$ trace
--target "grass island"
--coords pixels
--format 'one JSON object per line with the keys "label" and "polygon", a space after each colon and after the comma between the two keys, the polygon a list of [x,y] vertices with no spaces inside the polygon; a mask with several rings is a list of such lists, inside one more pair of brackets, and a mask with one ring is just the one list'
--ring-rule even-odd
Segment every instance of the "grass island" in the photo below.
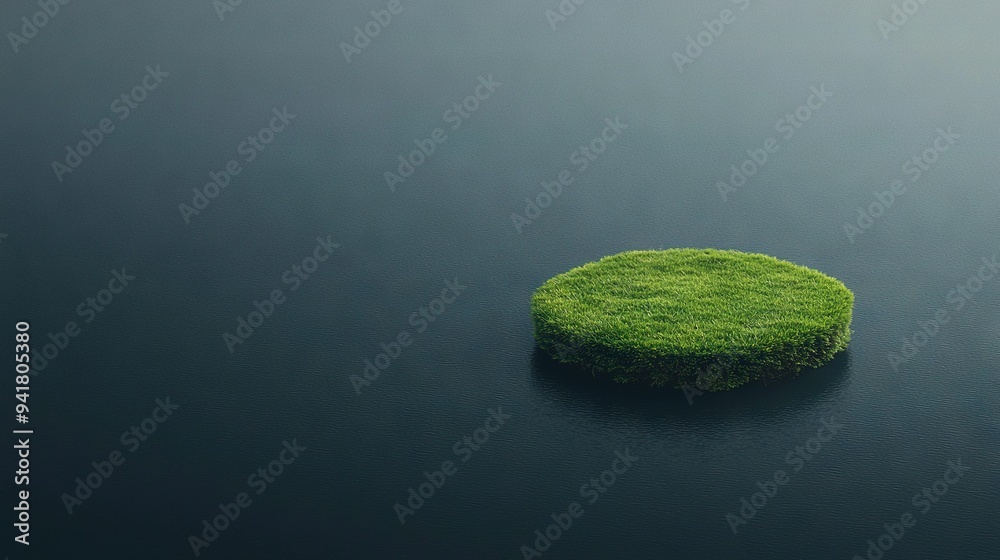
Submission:
{"label": "grass island", "polygon": [[536,290],[531,299],[531,316],[537,345],[560,362],[578,364],[622,383],[641,383],[656,387],[697,387],[711,391],[728,390],[753,381],[769,381],[798,374],[802,369],[822,366],[849,344],[854,295],[842,282],[815,270],[766,255],[714,249],[631,250],[588,263],[551,278]]}

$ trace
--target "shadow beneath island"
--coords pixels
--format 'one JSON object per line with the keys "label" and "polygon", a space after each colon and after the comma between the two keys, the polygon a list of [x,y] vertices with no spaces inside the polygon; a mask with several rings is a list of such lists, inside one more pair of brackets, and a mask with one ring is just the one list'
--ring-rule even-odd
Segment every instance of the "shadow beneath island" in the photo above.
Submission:
{"label": "shadow beneath island", "polygon": [[755,382],[731,390],[716,392],[701,391],[693,386],[687,390],[617,383],[608,376],[594,373],[582,367],[558,362],[535,345],[530,357],[532,384],[540,397],[558,406],[568,407],[573,411],[604,417],[629,416],[636,420],[658,421],[665,418],[692,419],[707,417],[722,419],[739,417],[751,413],[758,417],[781,416],[812,409],[831,409],[840,399],[849,382],[852,365],[850,349],[840,352],[827,364],[819,368],[805,369],[796,376],[765,383]]}

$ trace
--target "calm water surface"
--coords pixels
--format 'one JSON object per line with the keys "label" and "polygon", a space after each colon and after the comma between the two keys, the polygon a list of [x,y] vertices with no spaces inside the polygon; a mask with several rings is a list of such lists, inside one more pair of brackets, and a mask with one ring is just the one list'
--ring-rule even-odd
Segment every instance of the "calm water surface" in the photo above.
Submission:
{"label": "calm water surface", "polygon": [[[0,188],[0,309],[9,334],[15,321],[29,321],[38,349],[74,320],[81,331],[32,378],[31,548],[7,541],[10,558],[194,558],[188,538],[244,491],[252,501],[199,556],[220,559],[310,558],[521,559],[554,518],[578,502],[583,513],[542,552],[542,559],[664,558],[851,559],[909,512],[915,521],[885,554],[885,559],[995,559],[1000,553],[1000,370],[1000,277],[968,282],[999,251],[999,7],[927,2],[885,38],[878,22],[893,17],[892,2],[586,2],[553,28],[545,14],[559,2],[401,2],[401,10],[348,64],[343,48],[386,2],[314,3],[288,1],[244,3],[220,18],[211,2],[147,5],[108,2],[66,4],[29,42],[3,52]],[[782,384],[700,396],[604,387],[585,374],[556,366],[534,348],[527,303],[533,290],[556,273],[619,251],[670,247],[716,247],[762,252],[818,269],[842,280],[856,293],[852,345],[831,364]],[[68,515],[65,496],[115,450],[125,461]],[[52,166],[106,117],[115,126],[77,167],[58,176]],[[241,170],[187,223],[180,208],[232,159]],[[454,472],[401,524],[395,508],[447,461]],[[135,448],[120,438],[167,397],[179,407]],[[276,288],[281,301],[241,344],[223,341]],[[528,223],[511,219],[565,170],[572,181]],[[385,176],[438,129],[434,151],[391,189]],[[78,313],[122,268],[136,278],[99,311]],[[18,32],[39,5],[21,0],[0,7],[4,32]],[[933,503],[917,495],[943,477],[951,460],[970,468]],[[888,356],[923,329],[916,354],[893,369]],[[356,392],[350,376],[362,376],[368,359],[386,370]],[[720,188],[735,166],[755,170],[740,188]],[[319,254],[317,238],[339,245],[313,271],[306,258]],[[433,304],[448,282],[465,285],[450,304]],[[842,426],[817,449],[816,433],[829,418]],[[156,88],[132,92],[159,65]],[[142,95],[128,113],[116,97]],[[787,482],[762,496],[781,469]],[[948,322],[924,328],[941,308]],[[626,468],[615,452],[638,457]],[[281,455],[292,441],[306,450]],[[390,345],[405,330],[408,346]]]}

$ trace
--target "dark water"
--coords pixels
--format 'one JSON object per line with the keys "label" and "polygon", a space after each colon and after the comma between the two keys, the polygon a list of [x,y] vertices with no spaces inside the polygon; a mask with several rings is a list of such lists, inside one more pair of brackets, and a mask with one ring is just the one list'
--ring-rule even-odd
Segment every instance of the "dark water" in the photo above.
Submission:
{"label": "dark water", "polygon": [[[7,541],[10,558],[194,558],[189,539],[243,491],[251,503],[200,553],[203,558],[524,558],[540,532],[579,502],[578,516],[542,553],[543,558],[644,558],[851,559],[911,513],[901,537],[883,537],[885,559],[996,558],[1000,554],[999,281],[981,261],[997,256],[1000,53],[997,6],[925,3],[885,39],[878,22],[893,17],[892,2],[585,2],[553,29],[545,17],[559,2],[404,2],[385,28],[347,63],[341,45],[388,3],[245,2],[221,18],[209,0],[185,3],[70,2],[25,44],[2,47],[0,197],[0,311],[9,337],[17,321],[30,321],[33,346],[42,351],[49,334],[67,344],[30,379],[30,547]],[[852,344],[832,364],[785,383],[701,396],[603,387],[536,354],[528,314],[528,297],[547,277],[624,249],[714,247],[764,252],[841,278],[856,294]],[[61,181],[51,166],[106,117],[115,129]],[[188,223],[178,209],[234,158],[242,171]],[[231,354],[222,338],[277,288],[285,299]],[[390,190],[385,175],[438,127],[447,136],[410,176]],[[572,182],[519,233],[512,219],[566,168]],[[454,473],[401,524],[394,509],[447,461]],[[404,331],[410,336],[382,374],[356,392],[351,379]],[[66,505],[78,484],[117,451],[123,460],[82,503]],[[168,397],[178,407],[143,440],[121,438]],[[18,32],[39,5],[21,0],[0,7],[4,33]],[[305,279],[283,275],[316,251],[318,237],[340,245]],[[743,186],[722,196],[718,187],[748,156],[766,160]],[[674,54],[723,16],[708,47],[679,70]],[[898,179],[891,206],[851,236],[845,230]],[[624,127],[583,170],[579,152],[617,118]],[[123,267],[134,279],[98,311],[88,305]],[[111,104],[161,66],[134,108]],[[284,128],[260,151],[240,144],[270,124]],[[944,476],[950,460],[972,469],[948,475],[933,503],[918,495]],[[888,356],[919,332],[916,353],[894,368]],[[589,481],[614,467],[620,471],[602,494]],[[4,490],[8,524],[15,520],[13,473]],[[465,285],[451,303],[436,302],[448,281]],[[269,465],[281,474],[265,484],[256,471]],[[828,419],[843,426],[814,440]],[[56,335],[76,321],[78,336]],[[742,498],[761,504],[751,518]],[[287,106],[288,124],[271,118]],[[628,467],[615,453],[637,457]]]}

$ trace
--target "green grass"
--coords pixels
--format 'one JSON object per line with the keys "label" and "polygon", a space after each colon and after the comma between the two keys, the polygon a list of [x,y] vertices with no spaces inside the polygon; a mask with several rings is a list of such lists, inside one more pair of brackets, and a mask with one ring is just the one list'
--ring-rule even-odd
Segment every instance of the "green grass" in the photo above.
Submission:
{"label": "green grass", "polygon": [[[818,271],[765,255],[713,249],[670,249],[623,252],[576,268],[552,278],[536,290],[531,301],[531,316],[538,346],[562,362],[575,363],[607,375],[619,382],[635,382],[657,387],[697,386],[712,391],[731,389],[752,381],[767,381],[797,374],[803,369],[821,366],[848,346],[854,295],[843,283]],[[729,365],[707,380],[699,373],[723,361]]]}

